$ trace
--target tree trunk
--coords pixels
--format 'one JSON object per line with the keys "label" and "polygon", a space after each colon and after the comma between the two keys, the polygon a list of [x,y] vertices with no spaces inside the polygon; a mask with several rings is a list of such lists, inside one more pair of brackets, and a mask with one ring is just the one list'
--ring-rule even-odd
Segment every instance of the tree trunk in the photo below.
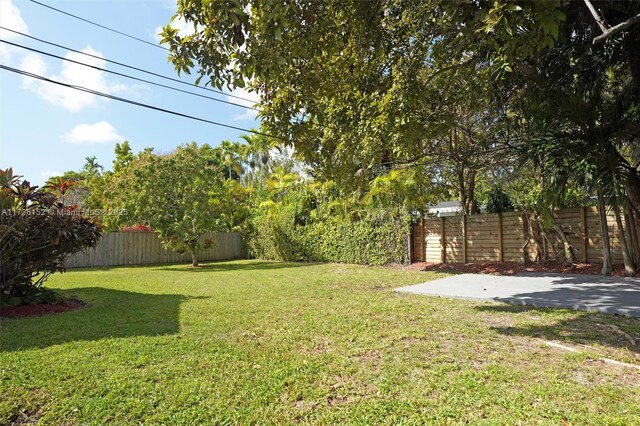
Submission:
{"label": "tree trunk", "polygon": [[640,245],[638,239],[638,235],[637,231],[635,215],[632,209],[628,209],[626,216],[626,220],[628,225],[629,233],[632,244],[632,254],[634,261],[636,269],[640,267]]}
{"label": "tree trunk", "polygon": [[624,230],[624,226],[622,222],[620,211],[620,206],[616,206],[614,209],[614,213],[616,221],[619,240],[621,241],[621,247],[625,269],[625,274],[630,276],[635,275],[635,270],[632,259],[630,255],[629,246]]}
{"label": "tree trunk", "polygon": [[468,209],[469,214],[478,214],[479,211],[475,197],[476,175],[476,171],[471,169],[468,172],[467,194]]}
{"label": "tree trunk", "polygon": [[196,255],[195,250],[193,249],[190,251],[191,255],[192,263],[192,267],[198,267],[199,265]]}
{"label": "tree trunk", "polygon": [[458,166],[457,174],[458,186],[458,193],[461,211],[462,216],[468,214],[467,206],[468,208],[467,200],[467,196],[465,180],[464,175],[464,169],[462,166]]}
{"label": "tree trunk", "polygon": [[550,240],[546,231],[542,225],[539,225],[539,226],[541,230],[540,234],[544,242],[545,258],[544,260],[549,260],[550,258],[555,259],[557,258],[557,253],[554,246]]}
{"label": "tree trunk", "polygon": [[610,243],[606,212],[604,203],[605,203],[603,194],[601,188],[597,188],[598,207],[599,217],[601,225],[601,231],[603,247],[603,263],[601,271],[601,275],[610,275],[613,269],[612,264]]}
{"label": "tree trunk", "polygon": [[536,224],[535,228],[534,226],[532,216],[535,213],[531,212],[531,216],[528,212],[524,212],[524,219],[526,222],[524,231],[527,238],[527,242],[524,247],[524,250],[533,240],[534,250],[534,255],[533,259],[529,258],[528,259],[533,262],[537,262],[541,260],[542,252],[542,248],[540,244],[541,239],[539,233],[539,229]]}
{"label": "tree trunk", "polygon": [[633,210],[640,214],[640,176],[636,168],[630,167],[629,166],[628,170],[626,186],[626,191],[629,203]]}
{"label": "tree trunk", "polygon": [[551,217],[553,228],[558,234],[563,244],[564,262],[568,264],[573,265],[576,261],[573,247],[569,241],[564,231],[561,226],[557,223],[552,211]]}

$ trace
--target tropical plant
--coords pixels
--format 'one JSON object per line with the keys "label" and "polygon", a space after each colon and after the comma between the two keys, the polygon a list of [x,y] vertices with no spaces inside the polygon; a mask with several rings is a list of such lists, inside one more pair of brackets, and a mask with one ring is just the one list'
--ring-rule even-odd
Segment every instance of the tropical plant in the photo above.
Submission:
{"label": "tropical plant", "polygon": [[60,199],[67,187],[63,181],[58,189],[58,194],[38,188],[14,174],[12,168],[0,170],[0,206],[2,210],[0,217],[0,298],[2,303],[16,304],[31,303],[44,301],[53,302],[60,298],[42,288],[43,284],[52,273],[65,271],[64,262],[70,254],[95,246],[101,237],[101,228],[94,221],[83,216],[77,205],[65,205]]}
{"label": "tropical plant", "polygon": [[82,169],[82,171],[86,178],[91,178],[99,176],[104,171],[104,167],[97,162],[97,156],[92,156],[90,157],[86,157],[86,161]]}
{"label": "tropical plant", "polygon": [[508,194],[503,190],[501,186],[495,185],[490,191],[488,195],[487,205],[486,209],[487,213],[499,213],[513,211],[514,207]]}
{"label": "tropical plant", "polygon": [[119,232],[135,232],[148,233],[152,233],[154,232],[152,228],[146,225],[142,224],[136,224],[138,225],[124,226],[119,229]]}

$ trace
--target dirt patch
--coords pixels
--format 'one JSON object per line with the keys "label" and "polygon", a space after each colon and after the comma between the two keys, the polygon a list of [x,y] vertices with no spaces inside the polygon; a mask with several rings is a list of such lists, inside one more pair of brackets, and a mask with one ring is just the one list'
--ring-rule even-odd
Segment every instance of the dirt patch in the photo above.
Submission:
{"label": "dirt patch", "polygon": [[[568,273],[576,274],[600,275],[601,264],[581,263],[577,263],[571,266],[555,262],[548,262],[526,265],[513,262],[489,263],[426,263],[422,262],[412,264],[409,268],[413,270],[430,271],[450,273],[474,273],[481,274],[512,275],[522,272]],[[613,275],[618,276],[624,276],[624,265],[615,265]],[[640,276],[640,273],[635,275]]]}
{"label": "dirt patch", "polygon": [[38,423],[38,421],[43,415],[42,411],[29,412],[26,410],[22,410],[14,421],[9,424],[13,426],[26,425],[34,425]]}
{"label": "dirt patch", "polygon": [[510,315],[482,315],[479,319],[483,320],[486,325],[490,327],[497,328],[502,328],[511,327],[515,326],[515,321],[512,314]]}
{"label": "dirt patch", "polygon": [[359,359],[364,363],[369,363],[369,362],[377,365],[381,362],[382,358],[382,353],[380,350],[374,349],[369,349],[359,356]]}
{"label": "dirt patch", "polygon": [[78,309],[87,305],[86,303],[80,300],[71,298],[60,304],[48,304],[44,303],[11,307],[4,307],[0,308],[0,317],[7,318],[29,317],[36,316],[42,316],[57,313],[73,311],[73,310]]}
{"label": "dirt patch", "polygon": [[319,356],[328,353],[333,349],[331,348],[332,342],[326,339],[322,340],[314,341],[312,347],[311,345],[301,348],[301,352],[314,356]]}

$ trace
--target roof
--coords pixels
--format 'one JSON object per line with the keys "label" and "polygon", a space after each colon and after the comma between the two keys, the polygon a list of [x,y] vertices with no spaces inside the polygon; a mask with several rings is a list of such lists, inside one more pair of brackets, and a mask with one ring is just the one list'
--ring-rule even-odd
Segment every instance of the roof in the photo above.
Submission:
{"label": "roof", "polygon": [[460,202],[458,201],[445,201],[433,206],[429,206],[428,209],[431,210],[437,210],[447,208],[460,208]]}

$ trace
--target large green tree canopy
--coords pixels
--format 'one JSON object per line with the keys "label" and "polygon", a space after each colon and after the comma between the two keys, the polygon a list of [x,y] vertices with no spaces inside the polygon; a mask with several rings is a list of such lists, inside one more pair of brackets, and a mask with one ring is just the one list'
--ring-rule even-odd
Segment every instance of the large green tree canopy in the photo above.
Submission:
{"label": "large green tree canopy", "polygon": [[[221,87],[248,87],[261,93],[260,112],[270,131],[289,140],[312,168],[314,175],[361,187],[392,168],[406,163],[425,165],[431,179],[455,181],[457,195],[466,212],[474,211],[474,188],[479,174],[488,167],[507,170],[514,167],[495,152],[530,155],[532,146],[538,158],[555,156],[557,166],[571,158],[592,164],[604,156],[617,164],[600,168],[606,181],[637,179],[636,149],[638,137],[640,86],[640,2],[576,0],[524,1],[379,0],[375,1],[180,0],[177,15],[192,24],[192,33],[183,37],[168,25],[164,31],[164,42],[171,46],[171,59],[179,72],[197,72],[206,83]],[[621,170],[629,176],[606,176]]]}
{"label": "large green tree canopy", "polygon": [[[410,160],[423,150],[422,142],[450,127],[455,109],[441,107],[467,95],[463,101],[473,101],[484,88],[465,88],[472,75],[478,77],[475,84],[489,83],[492,76],[509,69],[509,57],[525,57],[552,43],[564,18],[559,2],[476,2],[379,0],[375,1],[200,1],[182,0],[177,13],[193,25],[193,32],[184,38],[169,26],[165,27],[164,40],[172,48],[171,58],[178,71],[198,73],[214,86],[249,87],[260,92],[262,116],[272,131],[289,138],[306,160],[321,170],[346,173],[352,180],[355,173],[367,180],[370,168],[400,160]],[[501,39],[511,40],[498,47]]]}

